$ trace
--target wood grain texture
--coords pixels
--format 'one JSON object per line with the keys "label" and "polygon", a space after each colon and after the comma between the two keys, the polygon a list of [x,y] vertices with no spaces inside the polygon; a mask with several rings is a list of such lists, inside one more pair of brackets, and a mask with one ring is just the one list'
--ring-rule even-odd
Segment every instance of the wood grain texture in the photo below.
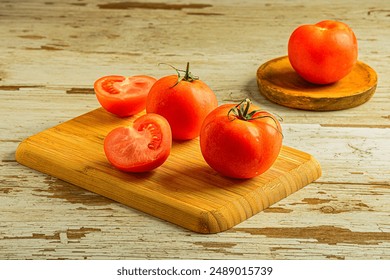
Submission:
{"label": "wood grain texture", "polygon": [[[390,161],[390,79],[389,54],[390,22],[388,2],[381,0],[308,1],[293,1],[285,0],[265,1],[243,0],[163,1],[168,6],[196,4],[210,5],[202,8],[162,9],[153,4],[161,1],[140,0],[137,8],[105,9],[98,6],[122,1],[88,0],[30,0],[0,1],[0,139],[0,259],[322,259],[390,259]],[[170,69],[157,64],[163,62],[182,68],[191,61],[192,72],[202,78],[215,92],[220,104],[240,101],[248,96],[256,105],[283,117],[284,145],[297,148],[312,155],[321,163],[322,175],[319,179],[232,228],[217,234],[199,234],[154,217],[61,180],[20,165],[15,159],[15,152],[20,142],[30,136],[97,108],[99,104],[93,94],[93,82],[101,76],[109,74],[148,74],[157,77],[174,73]],[[286,55],[288,38],[297,25],[317,22],[324,19],[336,19],[347,23],[354,29],[359,45],[359,60],[374,68],[378,76],[378,84],[375,93],[369,101],[351,109],[335,111],[311,111],[291,109],[271,102],[259,93],[256,80],[256,72],[260,65],[274,58]]]}
{"label": "wood grain texture", "polygon": [[359,60],[352,70],[347,76],[335,83],[327,85],[315,85],[308,82],[301,78],[292,67],[287,56],[283,56],[269,61],[261,65],[257,71],[257,82],[260,93],[271,101],[284,106],[298,109],[318,111],[327,111],[349,109],[363,104],[369,100],[375,92],[377,85],[377,73],[369,66]]}
{"label": "wood grain texture", "polygon": [[123,119],[113,115],[100,108],[27,138],[21,143],[16,151],[16,160],[21,164],[76,185],[144,212],[197,232],[204,233],[215,233],[227,230],[265,209],[317,179],[321,176],[321,169],[319,164],[310,154],[284,146],[278,158],[269,171],[253,179],[247,180],[235,180],[226,178],[216,173],[205,163],[201,154],[198,139],[188,141],[174,142],[171,154],[163,166],[151,172],[135,174],[122,172],[115,169],[106,160],[103,150],[103,138],[113,129],[119,126],[130,125],[139,115]]}

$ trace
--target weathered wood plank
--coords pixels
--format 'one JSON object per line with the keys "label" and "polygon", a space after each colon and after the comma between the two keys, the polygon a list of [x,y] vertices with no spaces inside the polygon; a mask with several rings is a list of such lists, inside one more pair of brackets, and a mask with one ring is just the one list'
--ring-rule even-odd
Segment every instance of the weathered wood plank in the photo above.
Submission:
{"label": "weathered wood plank", "polygon": [[[0,1],[0,134],[0,258],[5,259],[206,259],[390,259],[389,183],[390,89],[389,46],[390,26],[388,5],[383,0],[330,2],[322,1],[227,1],[165,1],[166,6],[157,6],[158,1],[137,1],[137,7],[126,7],[123,3],[120,9],[105,9],[105,5],[116,2],[133,2],[96,0],[82,1]],[[100,76],[110,74],[148,74],[158,77],[172,73],[170,69],[157,64],[163,61],[183,68],[187,60],[191,62],[193,71],[214,89],[220,103],[240,100],[249,96],[259,105],[283,117],[284,144],[313,154],[321,164],[324,173],[319,181],[292,195],[234,228],[220,234],[208,236],[196,234],[24,167],[16,163],[14,153],[19,142],[29,136],[99,107],[92,90],[92,82]],[[323,19],[334,19],[346,22],[354,29],[359,41],[359,59],[374,68],[378,75],[378,86],[374,95],[368,103],[349,110],[333,112],[311,112],[289,109],[269,102],[258,93],[255,74],[261,64],[273,58],[285,55],[288,36],[298,24],[318,22]]]}

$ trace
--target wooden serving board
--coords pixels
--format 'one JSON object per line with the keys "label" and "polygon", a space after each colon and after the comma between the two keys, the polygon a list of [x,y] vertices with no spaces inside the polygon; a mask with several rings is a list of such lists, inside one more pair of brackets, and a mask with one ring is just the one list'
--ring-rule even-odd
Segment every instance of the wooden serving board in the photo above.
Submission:
{"label": "wooden serving board", "polygon": [[327,85],[317,85],[307,82],[297,74],[291,65],[287,56],[283,56],[269,61],[260,66],[257,71],[257,82],[260,93],[272,102],[291,108],[316,111],[327,111],[347,109],[360,105],[368,101],[375,92],[377,84],[377,74],[372,68],[362,62],[358,61],[353,69],[347,76],[335,83]]}
{"label": "wooden serving board", "polygon": [[239,180],[222,177],[210,168],[204,161],[200,151],[198,139],[182,142],[174,142],[170,157],[163,165],[151,172],[136,174],[122,172],[112,167],[106,159],[103,149],[104,136],[115,127],[127,125],[137,117],[120,119],[100,108],[27,138],[17,147],[16,160],[21,164],[63,180],[144,212],[197,232],[204,233],[214,233],[224,231],[245,220],[303,187],[321,176],[321,169],[319,164],[311,155],[295,149],[284,146],[275,164],[265,173],[253,179]]}

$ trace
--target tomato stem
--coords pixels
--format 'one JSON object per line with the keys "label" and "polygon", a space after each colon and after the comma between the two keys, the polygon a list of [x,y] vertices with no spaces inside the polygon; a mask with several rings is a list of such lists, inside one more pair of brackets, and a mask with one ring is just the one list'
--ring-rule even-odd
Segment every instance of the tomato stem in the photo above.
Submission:
{"label": "tomato stem", "polygon": [[[167,65],[174,69],[177,73],[178,79],[177,81],[171,88],[175,87],[178,84],[182,81],[192,82],[196,80],[200,80],[198,76],[194,76],[189,70],[189,62],[187,62],[186,69],[187,70],[182,70],[175,67],[169,64],[165,63],[161,63],[158,65],[163,64]],[[181,73],[184,73],[184,76],[181,76]]]}
{"label": "tomato stem", "polygon": [[188,61],[186,67],[185,76],[183,78],[183,80],[189,81],[188,80],[192,79],[191,74],[189,71],[189,63]]}
{"label": "tomato stem", "polygon": [[[253,115],[258,112],[260,112],[260,110],[256,110],[249,113],[248,113],[252,102],[251,101],[249,98],[247,98],[241,101],[241,102],[234,107],[229,110],[228,115],[229,119],[233,120],[237,118],[241,120],[248,121],[252,119],[253,119]],[[233,118],[230,117],[233,115]]]}
{"label": "tomato stem", "polygon": [[[247,121],[264,118],[270,118],[275,122],[277,130],[283,135],[278,124],[278,122],[276,118],[271,114],[263,110],[254,110],[250,112],[249,111],[250,107],[252,103],[250,99],[246,98],[228,111],[228,117],[230,121],[232,121],[236,119],[241,119],[239,120]],[[254,116],[258,113],[267,113],[267,115],[262,115]],[[283,121],[282,117],[277,116],[280,118],[280,121]]]}

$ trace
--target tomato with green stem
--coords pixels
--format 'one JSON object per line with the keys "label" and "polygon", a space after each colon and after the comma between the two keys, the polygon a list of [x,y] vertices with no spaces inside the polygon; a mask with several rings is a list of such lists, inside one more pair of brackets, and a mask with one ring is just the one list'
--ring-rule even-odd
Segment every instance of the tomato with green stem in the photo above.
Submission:
{"label": "tomato with green stem", "polygon": [[146,99],[150,89],[156,80],[154,77],[143,75],[133,76],[129,77],[114,75],[102,77],[95,81],[94,88],[97,99],[104,109],[120,117],[127,117],[138,113],[144,110],[146,106]]}
{"label": "tomato with green stem", "polygon": [[[148,95],[146,105],[146,113],[155,113],[164,116],[168,121],[172,130],[172,136],[174,140],[188,140],[198,137],[200,132],[201,126],[206,115],[218,105],[217,99],[214,93],[208,85],[192,74],[189,70],[189,62],[185,70],[181,70],[174,68],[178,75],[171,75],[163,77],[155,82]],[[180,74],[184,72],[184,77]]]}
{"label": "tomato with green stem", "polygon": [[200,144],[201,152],[208,165],[221,174],[228,177],[237,178],[252,178],[261,174],[268,170],[273,164],[277,158],[281,149],[283,136],[280,123],[275,116],[252,105],[250,99],[246,99],[238,104],[225,104],[220,106],[211,112],[205,119],[200,132]]}
{"label": "tomato with green stem", "polygon": [[172,137],[169,123],[162,116],[155,114],[145,114],[135,120],[132,125],[125,127],[119,127],[114,129],[108,133],[104,140],[104,152],[109,162],[115,167],[120,170],[128,172],[144,172],[152,170],[162,165],[167,159],[170,153],[172,142]]}

